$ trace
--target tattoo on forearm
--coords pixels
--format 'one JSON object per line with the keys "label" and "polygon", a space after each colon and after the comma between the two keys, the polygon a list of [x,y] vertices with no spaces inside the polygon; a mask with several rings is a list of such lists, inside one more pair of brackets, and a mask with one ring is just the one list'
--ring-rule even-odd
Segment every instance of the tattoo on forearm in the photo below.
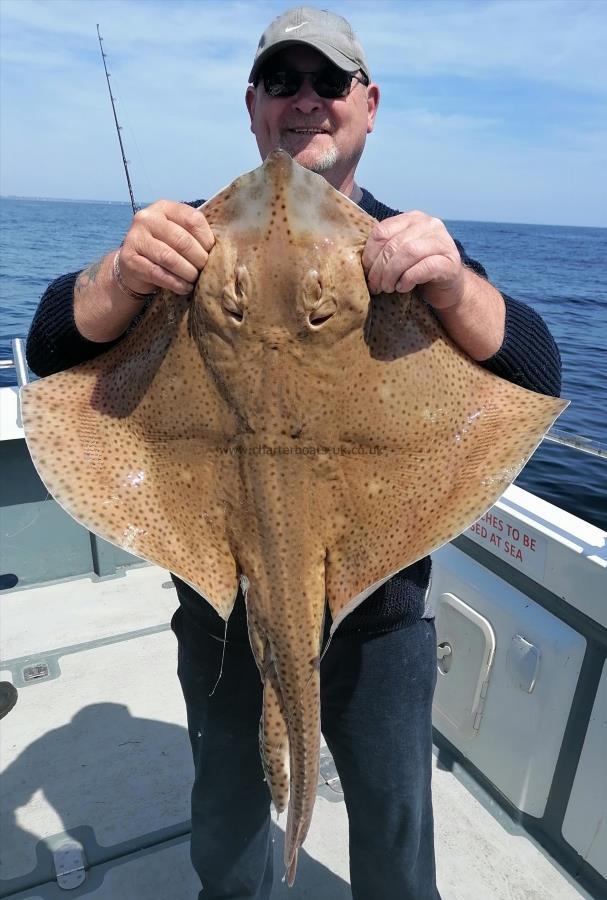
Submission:
{"label": "tattoo on forearm", "polygon": [[95,283],[103,262],[103,258],[95,262],[81,272],[77,278],[75,285],[75,290],[77,293]]}

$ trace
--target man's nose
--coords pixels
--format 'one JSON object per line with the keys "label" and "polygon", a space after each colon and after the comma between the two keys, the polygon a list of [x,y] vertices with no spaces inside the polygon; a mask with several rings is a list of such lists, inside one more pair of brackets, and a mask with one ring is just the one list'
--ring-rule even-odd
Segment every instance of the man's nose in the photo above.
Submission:
{"label": "man's nose", "polygon": [[308,78],[305,78],[299,90],[293,99],[293,108],[303,113],[309,113],[320,107],[323,102],[310,83]]}

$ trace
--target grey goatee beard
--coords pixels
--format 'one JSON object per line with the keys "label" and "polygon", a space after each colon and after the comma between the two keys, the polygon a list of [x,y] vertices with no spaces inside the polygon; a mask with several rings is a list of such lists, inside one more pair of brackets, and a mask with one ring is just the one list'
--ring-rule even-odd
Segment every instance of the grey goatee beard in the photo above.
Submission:
{"label": "grey goatee beard", "polygon": [[[310,165],[304,166],[309,170],[318,174],[331,170],[338,161],[339,155],[336,148],[332,146],[325,151],[322,156],[318,158]],[[286,152],[292,157],[294,156],[292,149],[284,144],[283,140],[279,140],[277,148]]]}
{"label": "grey goatee beard", "polygon": [[316,160],[314,164],[308,168],[312,171],[319,174],[331,170],[336,164],[338,160],[338,153],[336,148],[332,147],[324,153],[320,159]]}

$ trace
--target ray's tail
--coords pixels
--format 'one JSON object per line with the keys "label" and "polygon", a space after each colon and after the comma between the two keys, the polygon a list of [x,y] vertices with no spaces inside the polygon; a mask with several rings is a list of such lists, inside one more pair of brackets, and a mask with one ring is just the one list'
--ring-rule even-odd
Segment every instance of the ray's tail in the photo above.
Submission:
{"label": "ray's tail", "polygon": [[280,813],[288,806],[284,855],[288,884],[293,885],[297,864],[297,853],[309,830],[315,801],[319,769],[320,733],[320,677],[318,657],[306,652],[299,657],[291,651],[273,654],[270,643],[253,614],[249,611],[249,632],[252,645],[264,683],[263,708],[260,724],[260,751],[266,779],[276,810]]}
{"label": "ray's tail", "polygon": [[306,838],[311,822],[314,806],[318,781],[320,752],[320,685],[319,670],[315,668],[301,695],[290,710],[288,725],[290,740],[290,793],[284,849],[284,859],[289,887],[294,883],[297,862],[298,850]]}
{"label": "ray's tail", "polygon": [[287,805],[289,798],[290,773],[289,742],[286,718],[276,671],[274,665],[270,664],[266,672],[264,681],[263,710],[260,722],[260,752],[267,783],[277,812],[282,813]]}

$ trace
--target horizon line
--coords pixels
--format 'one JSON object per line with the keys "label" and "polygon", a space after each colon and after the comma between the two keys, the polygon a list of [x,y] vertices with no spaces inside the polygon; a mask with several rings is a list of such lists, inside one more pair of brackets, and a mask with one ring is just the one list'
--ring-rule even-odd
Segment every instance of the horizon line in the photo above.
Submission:
{"label": "horizon line", "polygon": [[[74,198],[28,195],[0,194],[0,200],[25,200],[45,202],[53,202],[76,203],[124,205],[130,208],[131,204],[129,200],[96,199],[90,198]],[[488,219],[463,219],[446,216],[442,221],[503,225],[525,225],[537,227],[580,228],[607,229],[607,225],[585,225],[561,223],[535,222],[512,221]],[[155,201],[144,201],[137,205],[139,209]]]}

